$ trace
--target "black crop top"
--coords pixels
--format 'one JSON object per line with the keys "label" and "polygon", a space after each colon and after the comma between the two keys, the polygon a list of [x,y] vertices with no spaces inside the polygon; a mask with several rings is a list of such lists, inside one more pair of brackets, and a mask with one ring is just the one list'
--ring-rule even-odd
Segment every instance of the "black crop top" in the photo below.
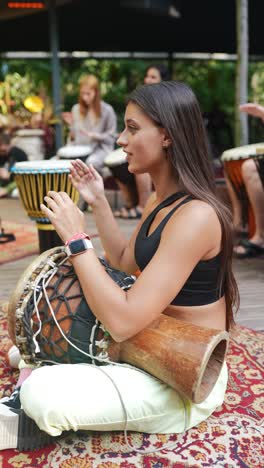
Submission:
{"label": "black crop top", "polygon": [[[203,260],[199,261],[188,278],[182,289],[171,303],[171,305],[188,306],[196,306],[209,304],[214,302],[224,295],[224,291],[219,289],[219,276],[221,265],[221,260],[222,256],[220,251],[218,255],[208,260]],[[187,194],[183,192],[177,192],[166,199],[153,210],[143,223],[136,238],[135,247],[135,256],[136,262],[141,271],[146,267],[156,252],[159,245],[162,232],[164,227],[176,210],[181,206],[194,199],[190,196],[188,196],[169,212],[154,231],[148,236],[149,229],[156,215],[161,209],[170,205]]]}

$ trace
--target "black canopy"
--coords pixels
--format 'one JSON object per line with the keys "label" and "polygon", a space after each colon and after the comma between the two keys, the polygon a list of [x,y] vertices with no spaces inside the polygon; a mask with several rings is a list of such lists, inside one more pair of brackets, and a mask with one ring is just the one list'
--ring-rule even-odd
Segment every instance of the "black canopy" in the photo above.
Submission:
{"label": "black canopy", "polygon": [[[236,53],[236,0],[170,0],[151,0],[147,2],[143,0],[78,0],[70,1],[56,1],[59,32],[59,43],[61,51],[121,51],[156,52],[194,52],[215,53],[220,52],[232,54]],[[21,16],[14,16],[8,19],[2,1],[0,1],[0,52],[13,51],[50,51],[49,30],[49,19],[47,11]],[[263,34],[264,0],[249,0],[249,16],[250,54],[257,55],[263,55],[264,42]],[[175,5],[173,12],[180,13],[180,17],[170,16],[167,8],[168,4]],[[148,4],[153,5],[152,9],[142,7]]]}

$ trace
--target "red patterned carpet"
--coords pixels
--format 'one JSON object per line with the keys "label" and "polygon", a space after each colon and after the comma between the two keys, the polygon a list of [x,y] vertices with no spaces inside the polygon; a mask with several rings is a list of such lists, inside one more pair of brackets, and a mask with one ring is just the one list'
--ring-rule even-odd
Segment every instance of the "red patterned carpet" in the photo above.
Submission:
{"label": "red patterned carpet", "polygon": [[[264,386],[263,382],[264,354],[264,335],[242,327],[237,327],[232,335],[228,358],[229,376],[229,383],[224,404],[205,422],[183,434],[170,436],[133,433],[129,435],[130,443],[141,448],[161,447],[164,443],[173,442],[177,444],[174,450],[142,455],[128,449],[122,433],[94,433],[88,432],[61,439],[49,447],[33,452],[26,452],[20,453],[15,450],[7,450],[0,452],[0,468],[46,467],[57,468],[182,468],[218,467],[231,468],[237,467],[264,468],[264,449],[263,445],[264,435],[263,423],[264,417]],[[0,374],[1,378],[0,391],[0,396],[9,394],[12,390],[18,373],[12,370],[5,362],[5,354],[10,345],[7,333],[7,322],[3,311],[0,316]]]}
{"label": "red patterned carpet", "polygon": [[32,225],[28,224],[19,223],[6,221],[2,221],[2,226],[5,232],[14,234],[16,238],[15,240],[7,243],[0,244],[0,265],[4,263],[20,259],[27,256],[39,253],[38,237],[36,225],[33,221]]}

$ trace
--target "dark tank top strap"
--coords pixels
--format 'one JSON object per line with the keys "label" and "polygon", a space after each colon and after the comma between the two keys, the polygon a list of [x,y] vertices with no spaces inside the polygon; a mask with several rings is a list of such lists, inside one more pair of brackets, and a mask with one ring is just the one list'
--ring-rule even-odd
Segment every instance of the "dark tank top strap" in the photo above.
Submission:
{"label": "dark tank top strap", "polygon": [[174,202],[186,195],[187,195],[187,193],[183,191],[181,191],[173,194],[160,203],[150,214],[147,218],[147,220],[151,223],[154,218],[159,211],[164,208],[170,205]]}
{"label": "dark tank top strap", "polygon": [[[151,235],[155,234],[156,235],[160,235],[164,227],[171,217],[177,210],[179,208],[183,205],[187,203],[192,200],[193,200],[193,197],[189,195],[172,209],[171,210],[164,218],[160,223],[155,230]],[[155,217],[151,218],[148,218],[149,223],[146,231],[146,234],[147,236],[151,225],[154,218]],[[166,205],[161,208],[167,206],[169,205]],[[183,196],[186,195],[185,193]]]}

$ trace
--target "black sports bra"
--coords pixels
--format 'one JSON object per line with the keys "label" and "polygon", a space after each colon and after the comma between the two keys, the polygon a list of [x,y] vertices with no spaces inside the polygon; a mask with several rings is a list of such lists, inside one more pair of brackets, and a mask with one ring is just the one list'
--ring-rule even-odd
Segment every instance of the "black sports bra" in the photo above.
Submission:
{"label": "black sports bra", "polygon": [[[200,260],[195,267],[181,290],[170,305],[187,306],[196,306],[209,304],[217,301],[224,294],[223,287],[220,291],[219,282],[219,278],[222,254],[221,253],[208,260]],[[166,199],[153,210],[143,223],[136,238],[135,247],[135,256],[136,262],[141,271],[145,268],[155,254],[159,245],[162,232],[166,224],[177,209],[181,206],[194,199],[190,196],[188,196],[169,212],[154,231],[148,236],[149,229],[157,213],[162,209],[170,205],[187,194],[184,192],[177,192]]]}

